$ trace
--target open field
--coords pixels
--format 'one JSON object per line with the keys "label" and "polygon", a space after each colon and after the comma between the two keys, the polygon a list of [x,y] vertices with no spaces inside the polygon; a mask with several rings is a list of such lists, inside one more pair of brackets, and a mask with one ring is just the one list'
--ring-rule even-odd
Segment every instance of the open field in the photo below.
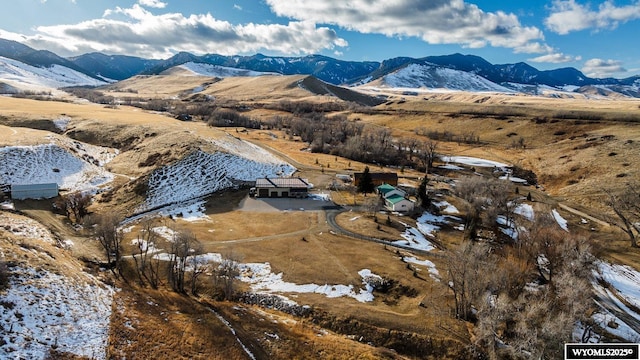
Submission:
{"label": "open field", "polygon": [[[282,282],[300,285],[350,286],[357,290],[363,288],[362,269],[395,282],[391,292],[373,292],[373,301],[361,302],[347,296],[331,297],[319,292],[279,292],[300,305],[310,305],[318,318],[296,317],[250,305],[213,301],[211,279],[207,274],[200,297],[178,296],[166,288],[152,290],[134,281],[115,285],[123,289],[115,295],[108,350],[116,356],[130,357],[141,352],[171,358],[211,358],[245,358],[247,354],[238,342],[247,346],[256,358],[419,358],[414,345],[432,340],[443,343],[427,357],[457,357],[472,340],[467,324],[452,317],[453,297],[446,283],[445,251],[437,249],[426,255],[336,234],[326,220],[326,212],[291,200],[285,205],[256,204],[261,199],[247,199],[247,189],[231,187],[207,193],[196,222],[182,215],[158,218],[156,225],[172,229],[189,229],[202,244],[204,252],[229,256],[243,264],[269,264],[273,275],[280,274]],[[480,139],[474,144],[438,139],[438,153],[446,155],[466,155],[515,165],[535,172],[540,186],[519,186],[521,196],[532,193],[530,204],[537,214],[558,209],[572,231],[590,237],[597,256],[638,268],[640,255],[614,226],[605,226],[612,214],[604,202],[607,192],[622,188],[628,181],[640,179],[640,101],[595,101],[469,94],[424,94],[417,98],[396,99],[365,111],[344,113],[350,120],[378,128],[389,128],[394,136],[428,140],[428,132],[472,133]],[[32,146],[49,143],[56,136],[119,150],[117,156],[103,167],[116,175],[114,181],[103,188],[89,210],[96,213],[120,212],[128,216],[138,212],[148,190],[144,187],[157,169],[173,166],[196,151],[233,153],[230,144],[239,139],[261,146],[271,155],[296,167],[295,176],[307,177],[315,186],[314,192],[330,194],[334,202],[353,210],[339,214],[335,220],[341,227],[358,234],[391,241],[401,240],[406,226],[418,226],[411,217],[382,214],[374,215],[360,207],[373,197],[330,189],[336,175],[364,170],[399,172],[400,183],[416,186],[424,174],[409,168],[403,169],[366,164],[330,154],[310,153],[308,144],[280,130],[208,127],[204,122],[182,122],[165,115],[125,106],[111,108],[85,103],[42,102],[1,97],[0,102],[0,146]],[[278,77],[213,80],[193,77],[170,87],[177,77],[134,78],[109,91],[118,96],[155,97],[183,96],[192,89],[206,84],[203,94],[245,103],[308,98],[310,93]],[[103,255],[84,232],[74,232],[65,217],[51,214],[49,202],[18,202],[15,209],[40,222],[61,240],[72,238],[75,245],[63,255],[103,261]],[[444,195],[453,189],[447,181],[460,173],[436,168],[429,189]],[[455,249],[463,240],[462,232],[448,225],[435,235],[444,249]],[[131,242],[140,232],[139,222],[126,224],[125,253],[128,257],[136,248]],[[431,276],[427,267],[407,263],[409,256],[433,263],[442,278]],[[246,112],[260,119],[283,114],[280,110],[256,108]],[[395,353],[385,348],[402,348],[398,340],[404,337],[414,339],[404,352]],[[235,337],[207,307],[211,307],[237,330]],[[55,126],[54,120],[68,118],[64,129]],[[380,334],[398,332],[386,342],[380,340]],[[250,283],[238,283],[238,290],[251,291]],[[457,199],[449,195],[446,200],[463,210]],[[602,222],[584,221],[581,212]],[[163,239],[159,245],[169,249],[171,240]],[[185,177],[198,177],[198,173],[184,172]],[[313,101],[324,102],[326,97],[313,97]],[[524,146],[513,145],[520,137]],[[491,168],[477,171],[490,175]],[[564,210],[559,203],[577,211]]]}

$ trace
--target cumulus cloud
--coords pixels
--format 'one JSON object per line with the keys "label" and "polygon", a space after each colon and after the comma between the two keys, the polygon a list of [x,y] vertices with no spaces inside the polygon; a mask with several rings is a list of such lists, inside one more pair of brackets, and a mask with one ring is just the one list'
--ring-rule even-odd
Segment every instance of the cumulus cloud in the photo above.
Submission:
{"label": "cumulus cloud", "polygon": [[612,0],[608,0],[601,4],[595,12],[588,4],[583,5],[578,3],[574,0],[555,0],[551,9],[551,13],[544,21],[546,27],[550,30],[559,34],[564,35],[574,31],[578,31],[588,29],[595,29],[595,30],[616,28],[619,24],[640,18],[640,0],[628,5],[617,7]]}
{"label": "cumulus cloud", "polygon": [[265,50],[289,54],[302,54],[315,53],[325,49],[333,50],[349,45],[346,41],[338,36],[334,30],[326,27],[318,27],[311,21],[292,21],[287,24],[256,24],[252,23],[237,25],[214,18],[211,14],[201,14],[186,16],[179,13],[168,13],[155,15],[136,3],[130,8],[116,8],[105,11],[102,18],[69,25],[42,26],[37,28],[37,35],[26,37],[21,41],[31,46],[50,50],[65,56],[95,51],[155,58],[166,58],[181,50],[196,53],[217,53],[226,55],[256,52]]}
{"label": "cumulus cloud", "polygon": [[607,60],[596,58],[585,61],[584,65],[581,70],[588,76],[598,78],[611,77],[616,74],[620,74],[628,71],[622,66],[622,62],[615,60]]}
{"label": "cumulus cloud", "polygon": [[566,55],[562,53],[551,53],[529,59],[529,61],[541,63],[564,63],[582,60],[580,56],[574,56]]}
{"label": "cumulus cloud", "polygon": [[535,27],[522,25],[515,14],[502,12],[485,12],[475,5],[466,3],[462,0],[398,0],[394,1],[380,0],[265,0],[275,14],[303,21],[311,21],[315,23],[336,25],[346,29],[366,33],[375,33],[390,36],[400,36],[417,37],[430,44],[458,44],[471,48],[477,48],[488,46],[511,48],[518,52],[540,51],[530,44],[544,38],[542,31]]}
{"label": "cumulus cloud", "polygon": [[143,6],[155,8],[165,8],[167,4],[167,3],[157,0],[139,0],[139,2],[138,3]]}

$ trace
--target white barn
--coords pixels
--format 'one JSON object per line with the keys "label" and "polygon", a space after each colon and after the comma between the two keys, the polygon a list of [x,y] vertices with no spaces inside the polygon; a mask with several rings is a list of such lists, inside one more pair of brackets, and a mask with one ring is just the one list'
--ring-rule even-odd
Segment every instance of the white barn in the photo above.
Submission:
{"label": "white barn", "polygon": [[43,183],[41,184],[11,184],[11,198],[15,200],[34,199],[53,198],[58,196],[59,192],[58,183]]}

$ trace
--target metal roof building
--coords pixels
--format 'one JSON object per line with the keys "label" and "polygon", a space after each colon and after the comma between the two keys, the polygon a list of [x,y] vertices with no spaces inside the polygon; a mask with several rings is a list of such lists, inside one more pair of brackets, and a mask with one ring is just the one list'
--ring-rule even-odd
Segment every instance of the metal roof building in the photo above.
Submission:
{"label": "metal roof building", "polygon": [[35,199],[52,198],[58,196],[59,192],[58,185],[57,183],[44,183],[40,184],[11,184],[11,198],[18,200],[31,199]]}
{"label": "metal roof building", "polygon": [[303,179],[299,177],[292,177],[270,178],[260,178],[256,180],[256,193],[258,197],[306,197],[309,189],[311,186],[307,179]]}

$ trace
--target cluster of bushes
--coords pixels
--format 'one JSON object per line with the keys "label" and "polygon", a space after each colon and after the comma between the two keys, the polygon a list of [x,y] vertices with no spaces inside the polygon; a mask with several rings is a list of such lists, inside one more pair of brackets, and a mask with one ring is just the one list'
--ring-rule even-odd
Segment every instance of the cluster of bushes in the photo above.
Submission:
{"label": "cluster of bushes", "polygon": [[77,97],[82,98],[94,103],[101,104],[115,104],[115,98],[109,95],[105,95],[104,93],[91,88],[81,87],[72,87],[63,89],[67,92]]}
{"label": "cluster of bushes", "polygon": [[419,127],[414,130],[415,134],[418,135],[427,137],[430,139],[438,141],[454,142],[468,144],[480,144],[481,142],[480,137],[473,132],[471,132],[460,134],[456,134],[446,130],[441,132],[436,130],[430,130],[424,127]]}
{"label": "cluster of bushes", "polygon": [[414,159],[416,146],[410,145],[404,146],[401,140],[393,138],[389,129],[380,127],[368,126],[348,120],[346,116],[340,115],[329,117],[321,113],[312,113],[297,117],[276,117],[266,124],[267,127],[285,131],[288,135],[300,137],[301,140],[310,144],[310,151],[317,153],[322,153],[334,155],[357,161],[368,163],[376,163],[382,165],[411,166],[417,166],[418,159]]}
{"label": "cluster of bushes", "polygon": [[9,277],[10,273],[7,265],[5,261],[0,261],[0,290],[2,290],[6,289],[9,285]]}
{"label": "cluster of bushes", "polygon": [[209,126],[224,127],[242,127],[255,129],[259,129],[261,125],[260,121],[241,114],[237,111],[225,109],[219,109],[210,113],[206,121]]}
{"label": "cluster of bushes", "polygon": [[299,115],[315,113],[324,113],[329,112],[344,111],[348,109],[348,104],[344,102],[324,102],[320,103],[304,101],[295,101],[283,100],[276,103],[265,105],[265,108],[283,111],[291,113],[295,115]]}

